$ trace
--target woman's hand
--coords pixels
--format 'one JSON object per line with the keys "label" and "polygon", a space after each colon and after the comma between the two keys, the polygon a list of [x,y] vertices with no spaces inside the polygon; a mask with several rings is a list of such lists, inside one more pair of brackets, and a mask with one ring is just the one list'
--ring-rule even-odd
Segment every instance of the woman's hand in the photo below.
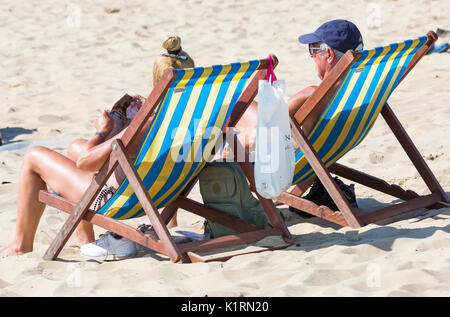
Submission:
{"label": "woman's hand", "polygon": [[114,126],[114,119],[110,116],[109,111],[105,110],[103,112],[98,115],[94,123],[96,130],[106,136],[107,135],[113,130]]}

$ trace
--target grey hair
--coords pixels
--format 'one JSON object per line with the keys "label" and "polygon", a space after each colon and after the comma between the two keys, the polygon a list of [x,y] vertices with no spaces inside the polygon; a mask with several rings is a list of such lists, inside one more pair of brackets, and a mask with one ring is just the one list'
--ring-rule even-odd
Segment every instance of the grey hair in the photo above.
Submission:
{"label": "grey hair", "polygon": [[[332,49],[337,60],[339,60],[343,57],[345,53],[344,53],[340,51],[330,47],[331,46],[326,46]],[[359,44],[357,48],[356,47],[355,51],[358,51],[363,49],[363,45],[361,44]],[[326,45],[325,42],[324,44]]]}
{"label": "grey hair", "polygon": [[339,60],[343,57],[345,53],[344,53],[333,48],[330,49],[332,49],[337,60]]}

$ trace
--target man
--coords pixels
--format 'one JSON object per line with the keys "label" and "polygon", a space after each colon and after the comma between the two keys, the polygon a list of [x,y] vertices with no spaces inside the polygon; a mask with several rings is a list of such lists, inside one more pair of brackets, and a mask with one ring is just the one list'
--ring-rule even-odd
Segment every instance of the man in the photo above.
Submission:
{"label": "man", "polygon": [[[348,50],[363,50],[363,42],[361,34],[357,27],[353,23],[346,20],[332,20],[321,25],[315,32],[302,35],[298,38],[299,42],[308,45],[309,53],[315,64],[318,77],[322,80],[328,75],[331,70]],[[291,114],[295,113],[319,86],[311,86],[302,90],[290,98],[289,103],[289,110]],[[315,124],[324,110],[327,104],[322,104],[309,114],[303,123],[302,129],[307,136]]]}
{"label": "man", "polygon": [[[327,22],[321,25],[315,32],[299,36],[299,42],[308,45],[309,53],[315,64],[318,77],[323,80],[337,63],[347,50],[363,50],[363,42],[361,34],[357,27],[352,22],[345,20],[339,19]],[[254,146],[256,131],[257,105],[254,101],[241,118],[236,127],[240,134],[241,141],[250,149]],[[295,94],[289,99],[289,113],[293,114],[300,109],[305,102],[314,92],[319,86],[309,86]],[[326,107],[326,103],[318,107],[308,115],[301,127],[304,133],[308,135],[312,128]]]}
{"label": "man", "polygon": [[[326,22],[319,27],[315,32],[302,35],[298,38],[300,43],[308,45],[309,54],[315,64],[318,77],[322,80],[326,77],[344,54],[349,50],[363,50],[363,42],[361,34],[356,25],[349,21],[341,19]],[[257,105],[254,101],[250,106],[239,122],[236,127],[240,134],[239,138],[249,152],[253,150],[256,136]],[[336,207],[323,186],[317,178],[309,193],[304,198],[309,199],[317,203],[326,205],[335,210]],[[315,92],[318,86],[309,86],[295,94],[289,99],[289,111],[291,115],[297,112],[311,95]],[[325,109],[328,104],[324,102],[315,108],[305,119],[301,125],[303,132],[308,135]],[[356,199],[352,188],[343,184],[341,180],[336,179],[338,184],[352,205],[356,207]]]}

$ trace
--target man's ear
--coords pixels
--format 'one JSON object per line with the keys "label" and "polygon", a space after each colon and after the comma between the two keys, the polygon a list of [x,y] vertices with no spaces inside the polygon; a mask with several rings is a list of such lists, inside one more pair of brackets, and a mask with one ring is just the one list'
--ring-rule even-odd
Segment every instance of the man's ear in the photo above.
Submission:
{"label": "man's ear", "polygon": [[336,57],[334,52],[331,48],[327,48],[328,55],[327,62],[330,64],[332,64],[334,61]]}

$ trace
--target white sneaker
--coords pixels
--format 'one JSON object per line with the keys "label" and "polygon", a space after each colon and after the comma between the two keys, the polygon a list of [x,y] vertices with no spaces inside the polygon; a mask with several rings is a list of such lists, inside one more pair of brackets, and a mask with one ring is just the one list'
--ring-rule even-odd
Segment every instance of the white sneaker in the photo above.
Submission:
{"label": "white sneaker", "polygon": [[105,261],[112,260],[118,260],[132,256],[136,254],[136,244],[132,241],[125,238],[116,239],[111,232],[107,232],[104,234],[100,235],[99,239],[98,239],[92,243],[81,246],[80,250],[81,254],[87,257]]}

